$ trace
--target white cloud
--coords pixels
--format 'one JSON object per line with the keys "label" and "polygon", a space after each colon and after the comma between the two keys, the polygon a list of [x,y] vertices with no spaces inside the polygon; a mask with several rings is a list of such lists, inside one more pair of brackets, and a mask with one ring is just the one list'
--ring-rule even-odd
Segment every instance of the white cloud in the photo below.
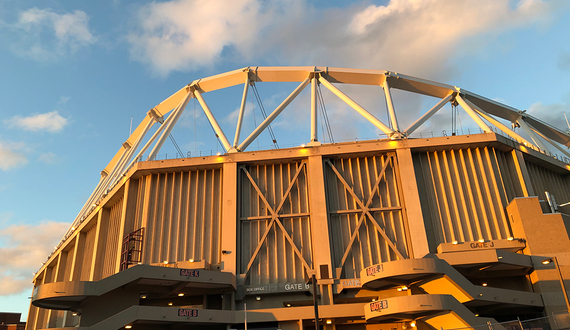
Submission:
{"label": "white cloud", "polygon": [[213,1],[173,0],[144,6],[138,14],[139,29],[129,35],[134,59],[150,64],[157,73],[165,75],[172,71],[184,71],[210,66],[225,56],[267,62],[274,64],[319,65],[386,69],[434,79],[443,79],[454,74],[452,60],[458,51],[478,52],[501,33],[520,28],[526,28],[548,23],[560,2],[549,2],[537,0],[466,0],[461,2],[442,0],[392,0],[386,5],[362,7],[356,6],[340,9],[317,10],[303,0],[276,0],[272,1],[250,0],[235,1],[230,5]]}
{"label": "white cloud", "polygon": [[12,225],[2,229],[0,232],[0,296],[5,296],[19,293],[26,290],[30,290],[32,286],[31,281],[33,277],[33,272],[37,271],[40,267],[42,262],[46,260],[47,255],[59,241],[70,224],[61,222],[46,221],[33,225]]}
{"label": "white cloud", "polygon": [[33,115],[26,117],[19,116],[15,116],[8,120],[4,120],[12,127],[15,127],[23,129],[27,131],[38,131],[59,132],[67,125],[68,119],[65,118],[59,115],[58,111],[54,111],[46,113]]}
{"label": "white cloud", "polygon": [[88,46],[97,40],[90,31],[88,25],[89,17],[84,11],[76,10],[71,13],[59,14],[48,8],[46,9],[32,8],[20,13],[18,21],[12,27],[17,39],[11,46],[12,50],[16,53],[38,60],[54,60],[68,54],[72,54],[80,49]]}
{"label": "white cloud", "polygon": [[4,142],[0,141],[0,169],[5,171],[25,165],[29,162],[26,157],[22,152],[22,150],[26,146],[22,143],[16,143]]}
{"label": "white cloud", "polygon": [[47,164],[54,164],[58,161],[57,156],[57,155],[51,152],[47,152],[49,153],[43,153],[39,156],[38,160]]}

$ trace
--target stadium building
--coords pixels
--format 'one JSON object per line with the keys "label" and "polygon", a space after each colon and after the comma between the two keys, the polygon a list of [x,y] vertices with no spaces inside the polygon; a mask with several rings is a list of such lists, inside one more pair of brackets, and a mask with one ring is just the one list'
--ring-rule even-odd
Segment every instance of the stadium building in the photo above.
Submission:
{"label": "stadium building", "polygon": [[[565,280],[570,279],[570,206],[563,205],[570,200],[569,135],[521,111],[457,87],[386,71],[311,67],[249,67],[192,82],[152,109],[102,172],[100,182],[58,246],[35,276],[27,329],[273,329],[290,330],[315,329],[315,313],[323,330],[390,329],[447,329],[482,326],[510,320],[536,318],[568,311]],[[220,155],[161,159],[158,153],[191,97],[198,101],[225,150]],[[322,144],[317,133],[322,88],[328,90],[369,122],[371,131],[380,130],[383,135],[373,140]],[[307,86],[311,97],[306,111],[311,130],[304,146],[248,152],[248,147]],[[258,83],[296,82],[300,85],[244,139],[240,139],[246,99]],[[242,83],[244,90],[233,144],[221,128],[202,95]],[[447,103],[467,114],[479,129],[442,136],[413,136],[414,132]],[[390,89],[433,97],[435,105],[407,128],[400,127]],[[387,103],[388,123],[382,122],[341,90],[343,84],[378,86]],[[564,156],[553,156],[553,148]],[[158,131],[149,129],[158,122]]]}

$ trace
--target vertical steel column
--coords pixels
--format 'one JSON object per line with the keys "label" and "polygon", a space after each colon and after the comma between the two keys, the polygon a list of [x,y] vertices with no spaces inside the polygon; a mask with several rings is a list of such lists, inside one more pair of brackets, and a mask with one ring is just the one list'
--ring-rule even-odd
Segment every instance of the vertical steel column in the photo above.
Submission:
{"label": "vertical steel column", "polygon": [[317,142],[318,140],[318,128],[317,105],[317,82],[316,75],[314,75],[311,80],[311,137],[310,142]]}
{"label": "vertical steel column", "polygon": [[248,76],[245,83],[243,92],[241,105],[236,130],[233,146],[234,149],[238,147],[240,134],[241,132],[243,117],[244,115],[247,98],[248,93],[248,89],[250,82],[249,78]]}

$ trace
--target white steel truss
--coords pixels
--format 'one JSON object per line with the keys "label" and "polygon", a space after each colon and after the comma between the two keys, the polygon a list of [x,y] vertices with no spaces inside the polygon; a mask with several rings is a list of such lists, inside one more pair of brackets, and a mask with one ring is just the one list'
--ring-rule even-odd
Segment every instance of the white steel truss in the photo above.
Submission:
{"label": "white steel truss", "polygon": [[[391,139],[406,139],[447,103],[459,104],[463,109],[484,132],[492,132],[484,119],[521,144],[536,149],[549,150],[537,137],[545,139],[568,157],[570,154],[561,146],[570,147],[570,135],[537,119],[524,112],[457,87],[384,70],[369,70],[321,67],[248,67],[193,81],[150,110],[148,114],[118,151],[101,173],[101,180],[67,232],[63,240],[97,207],[98,203],[140,157],[152,146],[149,161],[156,155],[190,99],[196,98],[227,153],[242,152],[271,124],[304,89],[307,85],[311,84],[311,104],[307,108],[310,112],[311,128],[308,140],[311,145],[319,144],[317,126],[318,117],[316,102],[317,84],[324,86]],[[299,82],[298,87],[260,124],[240,143],[242,127],[249,85],[264,82]],[[206,93],[241,84],[245,85],[233,143],[230,143],[202,95]],[[396,89],[437,98],[441,100],[405,130],[400,130],[396,109],[389,89]],[[383,88],[390,121],[388,126],[378,119],[334,85],[345,84],[379,86]],[[506,120],[523,128],[532,139],[533,144],[502,124],[497,119]],[[149,139],[147,144],[137,153],[141,143],[148,133],[151,126],[156,123],[160,123],[159,129]]]}

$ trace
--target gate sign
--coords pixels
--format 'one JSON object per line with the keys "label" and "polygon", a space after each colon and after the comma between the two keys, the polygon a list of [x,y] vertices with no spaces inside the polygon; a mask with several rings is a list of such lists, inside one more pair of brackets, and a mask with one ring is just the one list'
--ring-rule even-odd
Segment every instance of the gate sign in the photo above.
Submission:
{"label": "gate sign", "polygon": [[366,267],[366,272],[367,276],[374,276],[375,274],[383,271],[383,266],[380,264],[376,265],[374,265],[367,268]]}
{"label": "gate sign", "polygon": [[372,312],[377,311],[388,308],[388,305],[387,300],[379,300],[381,301],[372,302],[370,305],[370,309]]}
{"label": "gate sign", "polygon": [[178,316],[183,317],[198,317],[198,310],[196,309],[178,309]]}
{"label": "gate sign", "polygon": [[199,270],[187,269],[180,269],[180,276],[197,277],[199,277]]}

